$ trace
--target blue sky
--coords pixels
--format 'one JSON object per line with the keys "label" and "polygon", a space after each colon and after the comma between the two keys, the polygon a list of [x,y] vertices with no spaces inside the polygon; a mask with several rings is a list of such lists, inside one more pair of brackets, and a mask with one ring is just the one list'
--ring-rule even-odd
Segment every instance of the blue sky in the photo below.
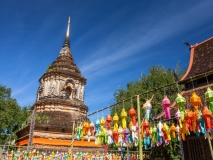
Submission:
{"label": "blue sky", "polygon": [[142,74],[146,74],[150,66],[155,65],[161,65],[175,69],[176,64],[180,61],[181,69],[187,69],[189,58],[189,51],[187,46],[182,43],[182,40],[186,41],[193,45],[213,36],[213,0],[190,0],[186,1],[174,0],[170,1],[162,0],[99,0],[65,0],[61,1],[55,0],[38,0],[34,1],[30,0],[8,0],[6,1],[1,1],[0,10],[0,53],[1,57],[0,70],[1,75],[0,80],[0,85],[5,85],[12,89],[12,96],[17,99],[18,103],[22,106],[32,105],[35,101],[37,89],[39,85],[38,79],[43,75],[47,68],[57,57],[64,41],[67,24],[68,16],[71,16],[71,48],[75,62],[87,80],[85,91],[85,103],[89,108],[89,113],[96,111],[98,109],[106,107],[114,102],[113,94],[118,87],[124,88],[128,82],[138,80]]}

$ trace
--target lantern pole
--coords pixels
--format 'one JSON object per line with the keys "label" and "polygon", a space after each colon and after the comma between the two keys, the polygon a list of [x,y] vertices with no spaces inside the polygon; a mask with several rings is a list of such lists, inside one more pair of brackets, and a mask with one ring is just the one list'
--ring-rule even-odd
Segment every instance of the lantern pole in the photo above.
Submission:
{"label": "lantern pole", "polygon": [[213,151],[212,147],[211,140],[210,136],[208,136],[208,141],[211,154],[212,160],[213,158]]}
{"label": "lantern pole", "polygon": [[137,107],[138,119],[138,123],[139,137],[139,159],[142,160],[143,160],[143,155],[142,157],[143,152],[142,147],[142,143],[141,128],[141,124],[140,109],[140,98],[138,94],[137,96]]}

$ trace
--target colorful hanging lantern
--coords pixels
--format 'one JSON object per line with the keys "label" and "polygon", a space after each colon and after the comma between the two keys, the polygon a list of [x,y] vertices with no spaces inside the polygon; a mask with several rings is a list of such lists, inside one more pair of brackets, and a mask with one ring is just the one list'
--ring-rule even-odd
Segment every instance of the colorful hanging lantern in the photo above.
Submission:
{"label": "colorful hanging lantern", "polygon": [[200,134],[200,132],[204,134],[206,133],[205,127],[205,123],[203,118],[202,115],[201,111],[199,109],[199,115],[197,119],[196,128],[196,134],[199,138]]}
{"label": "colorful hanging lantern", "polygon": [[[157,127],[155,125],[152,130],[152,137],[151,135],[153,144],[157,143],[157,137],[158,139],[157,132]],[[154,145],[153,146],[154,148]]]}
{"label": "colorful hanging lantern", "polygon": [[87,136],[88,134],[88,143],[90,140],[91,136],[94,136],[95,128],[93,123],[92,121],[89,125],[89,130]]}
{"label": "colorful hanging lantern", "polygon": [[208,102],[209,100],[209,108],[211,113],[213,114],[213,92],[211,88],[209,87],[208,87],[206,93],[205,94],[205,98]]}
{"label": "colorful hanging lantern", "polygon": [[143,140],[143,142],[145,150],[149,148],[148,147],[150,144],[151,143],[150,136],[146,136]]}
{"label": "colorful hanging lantern", "polygon": [[145,111],[145,117],[147,121],[149,121],[150,115],[150,114],[152,107],[151,103],[152,97],[149,101],[148,99],[144,105],[143,103],[143,107]]}
{"label": "colorful hanging lantern", "polygon": [[171,139],[169,127],[166,123],[164,123],[162,129],[162,131],[164,136],[165,144],[169,144],[169,141],[171,141]]}
{"label": "colorful hanging lantern", "polygon": [[95,144],[100,144],[100,121],[98,118],[95,122]]}
{"label": "colorful hanging lantern", "polygon": [[83,136],[82,128],[82,124],[81,124],[77,127],[76,131],[77,135],[77,140],[80,140]]}
{"label": "colorful hanging lantern", "polygon": [[180,128],[178,124],[176,127],[177,137],[179,141],[181,141],[180,130]]}
{"label": "colorful hanging lantern", "polygon": [[197,118],[199,113],[198,110],[198,105],[201,105],[202,106],[201,98],[195,93],[197,92],[193,92],[191,97],[190,98],[190,103],[194,108],[194,110],[196,118]]}
{"label": "colorful hanging lantern", "polygon": [[121,116],[122,120],[122,125],[123,129],[126,129],[126,120],[127,114],[125,110],[125,108],[122,108]]}
{"label": "colorful hanging lantern", "polygon": [[170,128],[172,140],[176,139],[176,133],[175,135],[176,128],[173,122],[172,125]]}
{"label": "colorful hanging lantern", "polygon": [[120,125],[118,129],[118,143],[120,147],[123,147],[123,129]]}
{"label": "colorful hanging lantern", "polygon": [[94,123],[92,121],[89,126],[90,130],[91,136],[94,136],[95,128]]}
{"label": "colorful hanging lantern", "polygon": [[147,122],[146,118],[143,124],[143,133],[145,136],[149,136],[149,125],[150,125],[148,121]]}
{"label": "colorful hanging lantern", "polygon": [[205,98],[207,101],[212,102],[213,100],[213,90],[209,87],[208,87],[206,92],[205,93]]}
{"label": "colorful hanging lantern", "polygon": [[178,93],[177,98],[175,100],[177,104],[180,108],[180,111],[183,111],[183,108],[186,103],[186,102],[185,98]]}
{"label": "colorful hanging lantern", "polygon": [[136,120],[135,115],[136,117],[136,111],[133,107],[133,105],[129,111],[129,112],[131,119],[132,125],[136,126],[134,125],[136,125]]}
{"label": "colorful hanging lantern", "polygon": [[209,107],[212,114],[213,114],[213,101],[209,103]]}
{"label": "colorful hanging lantern", "polygon": [[125,128],[123,132],[124,138],[124,145],[128,145],[127,144],[129,141],[129,133],[130,135],[129,130],[127,127],[126,130]]}
{"label": "colorful hanging lantern", "polygon": [[190,133],[189,130],[189,126],[185,119],[182,121],[181,135],[183,140],[186,140],[186,136],[184,135],[188,135]]}
{"label": "colorful hanging lantern", "polygon": [[[106,143],[105,139],[106,135],[106,128],[105,130],[104,126],[101,125],[100,134],[99,132],[100,142],[101,144],[105,144]],[[105,121],[105,120],[104,119],[104,121]]]}
{"label": "colorful hanging lantern", "polygon": [[211,131],[213,135],[213,120],[212,118],[210,122],[211,126]]}
{"label": "colorful hanging lantern", "polygon": [[179,122],[181,115],[179,108],[178,108],[177,113],[176,111],[175,115],[176,118]]}
{"label": "colorful hanging lantern", "polygon": [[111,127],[110,123],[112,122],[112,118],[110,114],[109,113],[106,119],[106,128],[111,129]]}
{"label": "colorful hanging lantern", "polygon": [[51,155],[51,159],[54,159],[55,155],[54,151],[52,151]]}
{"label": "colorful hanging lantern", "polygon": [[[136,125],[132,125],[132,121],[129,126],[132,134],[131,134],[130,138],[131,140],[129,140],[135,142],[135,146],[136,146],[138,138],[137,130],[137,126]],[[133,139],[131,139],[131,138],[132,138]]]}
{"label": "colorful hanging lantern", "polygon": [[163,138],[164,134],[162,130],[163,126],[163,125],[160,120],[159,123],[157,125],[157,135],[158,139],[157,146],[158,146],[162,145],[163,141]]}
{"label": "colorful hanging lantern", "polygon": [[167,96],[164,96],[164,99],[162,100],[162,104],[164,112],[164,118],[166,119],[170,119],[171,117],[170,112],[170,108],[169,107],[171,103]]}
{"label": "colorful hanging lantern", "polygon": [[99,133],[100,129],[100,120],[98,118],[95,123],[95,129],[96,135]]}
{"label": "colorful hanging lantern", "polygon": [[84,136],[88,135],[89,127],[89,123],[88,122],[84,122],[83,125],[83,134]]}
{"label": "colorful hanging lantern", "polygon": [[112,130],[110,128],[107,132],[107,137],[108,135],[107,141],[108,146],[109,145],[113,143],[112,134]]}
{"label": "colorful hanging lantern", "polygon": [[190,101],[191,105],[195,106],[202,105],[201,98],[195,93],[197,92],[193,92],[191,98],[190,96]]}
{"label": "colorful hanging lantern", "polygon": [[113,130],[113,134],[112,132],[113,136],[113,139],[116,144],[118,143],[118,131],[117,130]]}
{"label": "colorful hanging lantern", "polygon": [[187,125],[185,126],[189,128],[186,129],[190,128],[188,129],[192,132],[193,130],[195,133],[196,125],[196,120],[195,115],[191,110],[187,109],[186,108],[185,118]]}
{"label": "colorful hanging lantern", "polygon": [[100,121],[100,126],[103,127],[105,123],[105,120],[103,116]]}
{"label": "colorful hanging lantern", "polygon": [[114,127],[114,131],[118,131],[118,124],[119,118],[116,112],[115,115],[113,117]]}
{"label": "colorful hanging lantern", "polygon": [[205,127],[207,131],[210,131],[211,127],[211,123],[210,120],[212,115],[208,108],[205,106],[202,112],[202,115],[204,119],[205,123]]}
{"label": "colorful hanging lantern", "polygon": [[[176,111],[175,116],[180,126],[181,125],[182,126],[180,118],[181,118],[181,113],[178,107],[177,113]],[[183,117],[184,119],[184,114]]]}

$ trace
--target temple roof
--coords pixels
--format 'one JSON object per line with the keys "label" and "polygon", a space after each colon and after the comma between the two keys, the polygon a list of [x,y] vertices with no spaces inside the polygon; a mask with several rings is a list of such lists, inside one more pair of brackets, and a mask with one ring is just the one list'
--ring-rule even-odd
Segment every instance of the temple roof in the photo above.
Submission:
{"label": "temple roof", "polygon": [[189,63],[188,68],[185,74],[181,79],[180,82],[182,83],[188,81],[190,81],[193,77],[193,79],[197,79],[199,77],[204,77],[208,75],[213,73],[213,37],[210,38],[198,44],[191,46],[190,60]]}

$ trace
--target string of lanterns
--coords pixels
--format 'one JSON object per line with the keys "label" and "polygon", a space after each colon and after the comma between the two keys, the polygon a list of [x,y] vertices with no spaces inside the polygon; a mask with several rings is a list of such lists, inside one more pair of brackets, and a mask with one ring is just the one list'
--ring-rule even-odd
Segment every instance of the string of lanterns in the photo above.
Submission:
{"label": "string of lanterns", "polygon": [[[144,149],[148,149],[150,147],[160,146],[163,144],[169,144],[172,140],[173,142],[177,141],[186,140],[186,136],[193,132],[198,136],[202,134],[207,138],[213,138],[213,93],[212,89],[208,87],[206,92],[204,96],[209,105],[208,107],[203,105],[200,97],[194,91],[190,98],[190,103],[193,108],[194,109],[186,108],[186,100],[182,95],[178,94],[175,100],[178,107],[175,117],[178,123],[176,125],[167,121],[159,120],[157,124],[152,124],[150,120],[150,114],[152,107],[151,103],[153,96],[143,104],[143,108],[145,111],[145,115],[143,120],[140,127],[136,121],[136,111],[132,105],[128,113],[123,106],[120,116],[116,111],[112,117],[109,113],[105,120],[103,116],[99,121],[98,117],[95,123],[86,121],[77,126],[75,130],[77,140],[82,140],[86,135],[88,141],[95,137],[95,144],[100,145],[114,145],[118,147],[135,146],[137,147],[139,144],[139,136],[141,136]],[[66,160],[70,159],[70,152],[57,152],[46,155],[45,152],[33,151],[28,153],[26,150],[21,151],[17,150],[16,152],[12,150],[12,151],[6,153],[5,158],[6,160],[21,159],[49,160],[53,159],[58,160]],[[109,159],[120,159],[122,155],[116,154],[112,154],[108,153],[104,154],[98,154],[84,153],[80,152],[73,155],[74,159],[82,159],[82,157],[86,157],[88,159],[103,159],[107,157]],[[168,120],[172,120],[170,112],[171,101],[165,95],[161,103],[164,114],[164,119]],[[128,115],[130,118],[130,122],[127,126],[127,119]],[[141,133],[139,133],[139,127],[141,128]],[[119,125],[119,120],[121,120],[121,125]],[[113,121],[113,127],[111,124]]]}
{"label": "string of lanterns", "polygon": [[[178,123],[177,124],[159,121],[156,125],[150,125],[150,114],[152,107],[151,103],[153,96],[143,104],[143,108],[145,111],[145,117],[143,121],[141,126],[136,122],[136,111],[132,105],[129,111],[130,122],[127,127],[127,119],[128,114],[123,106],[122,110],[120,114],[121,121],[121,125],[118,125],[119,120],[119,116],[116,112],[112,118],[110,114],[106,116],[106,120],[102,116],[101,120],[97,119],[94,125],[91,121],[90,125],[84,122],[82,126],[82,130],[88,130],[87,134],[83,134],[82,136],[95,136],[95,144],[109,145],[113,144],[119,147],[134,146],[138,146],[139,141],[138,140],[140,135],[142,136],[144,149],[145,148],[146,150],[149,146],[153,147],[162,145],[163,143],[168,144],[172,141],[182,140],[186,140],[186,136],[193,132],[198,136],[202,133],[206,138],[213,137],[213,119],[211,119],[213,111],[213,91],[208,87],[206,92],[204,96],[209,103],[209,107],[203,105],[200,97],[194,91],[190,98],[190,103],[193,107],[193,109],[187,108],[185,109],[186,104],[186,100],[182,95],[178,94],[175,100],[178,107],[175,117]],[[161,103],[164,114],[164,119],[171,120],[170,107],[171,103],[168,97],[165,95]],[[138,133],[138,126],[141,127],[141,134]],[[111,122],[113,122],[113,127],[111,126]],[[90,139],[87,140],[90,141]]]}
{"label": "string of lanterns", "polygon": [[[71,156],[70,152],[55,152],[53,151],[46,154],[45,152],[41,152],[34,150],[29,152],[26,150],[21,151],[19,148],[17,151],[11,151],[6,153],[4,157],[5,160],[46,160],[71,160]],[[72,160],[80,160],[84,159],[89,160],[106,160],[106,158],[109,160],[116,160],[127,159],[128,154],[122,154],[118,152],[114,153],[95,153],[81,152],[77,152],[72,156]],[[133,153],[128,156],[130,156],[132,160],[137,159],[138,159],[138,154],[135,154]],[[149,154],[144,152],[143,157],[148,159],[149,158]]]}

